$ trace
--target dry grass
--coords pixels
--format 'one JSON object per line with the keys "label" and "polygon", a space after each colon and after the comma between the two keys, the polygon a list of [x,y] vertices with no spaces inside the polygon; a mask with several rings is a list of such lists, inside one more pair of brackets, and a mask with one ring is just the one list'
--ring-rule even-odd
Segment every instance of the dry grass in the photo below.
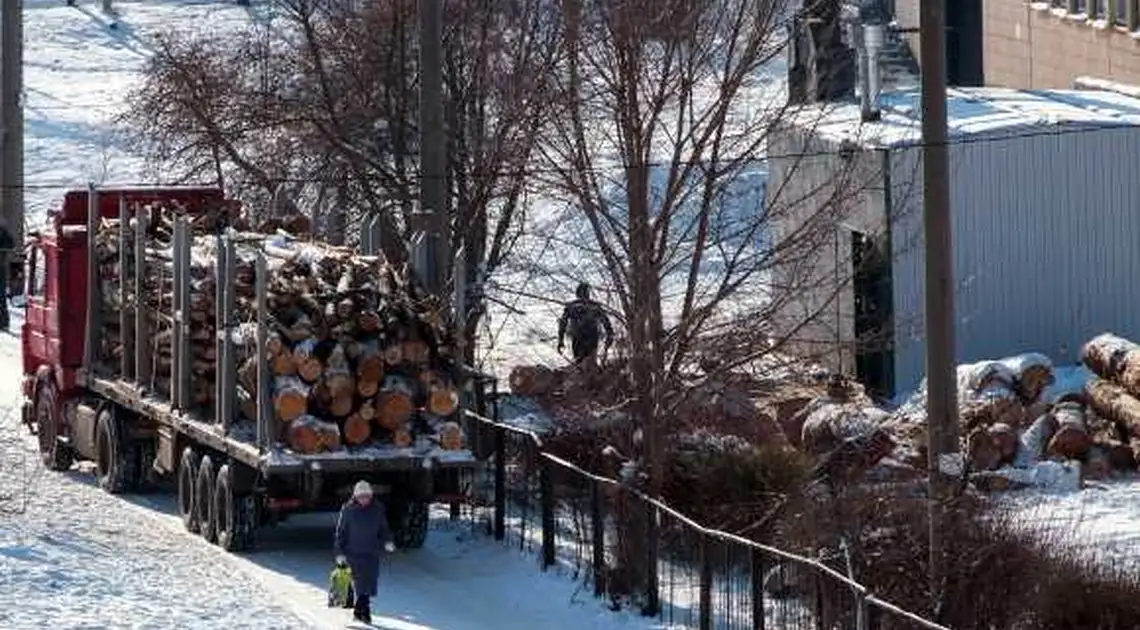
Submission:
{"label": "dry grass", "polygon": [[[947,581],[936,615],[941,624],[961,630],[1135,630],[1140,627],[1140,575],[1091,559],[1077,548],[1073,534],[1046,534],[1039,528],[1015,521],[1013,515],[969,496],[954,500],[943,536],[947,543]],[[851,550],[855,578],[878,595],[915,612],[932,612],[935,599],[927,580],[929,561],[927,503],[919,496],[906,496],[896,490],[860,490],[849,491],[836,502],[797,506],[785,520],[779,537],[805,551],[837,548],[844,538]]]}

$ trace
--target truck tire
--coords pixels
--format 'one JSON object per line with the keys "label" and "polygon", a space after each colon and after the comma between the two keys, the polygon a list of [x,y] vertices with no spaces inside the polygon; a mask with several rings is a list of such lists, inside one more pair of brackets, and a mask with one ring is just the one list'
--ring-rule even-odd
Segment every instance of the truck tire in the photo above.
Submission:
{"label": "truck tire", "polygon": [[196,514],[198,525],[198,533],[206,540],[210,542],[216,542],[216,532],[212,518],[212,511],[211,507],[216,476],[214,463],[209,455],[203,455],[199,465],[195,489],[196,507]]}
{"label": "truck tire", "polygon": [[236,484],[234,464],[226,463],[218,470],[214,483],[211,505],[211,520],[218,546],[228,551],[242,551],[252,546],[253,532],[255,525],[251,498],[236,492]]}
{"label": "truck tire", "polygon": [[429,521],[429,503],[418,501],[395,502],[390,508],[389,521],[394,543],[399,549],[418,549],[423,547],[426,541]]}
{"label": "truck tire", "polygon": [[111,494],[122,494],[134,490],[137,485],[137,451],[124,438],[124,431],[121,422],[121,416],[112,408],[105,408],[99,414],[96,427],[96,478],[99,486],[105,491]]}
{"label": "truck tire", "polygon": [[49,379],[44,379],[37,388],[35,409],[36,433],[42,462],[45,467],[53,471],[67,471],[74,462],[74,456],[70,448],[60,444],[57,438],[60,429],[59,422],[61,414],[58,395],[55,384]]}
{"label": "truck tire", "polygon": [[200,459],[192,447],[187,446],[183,451],[180,460],[178,471],[178,504],[180,516],[187,531],[191,533],[198,533],[196,484],[197,486],[197,476]]}

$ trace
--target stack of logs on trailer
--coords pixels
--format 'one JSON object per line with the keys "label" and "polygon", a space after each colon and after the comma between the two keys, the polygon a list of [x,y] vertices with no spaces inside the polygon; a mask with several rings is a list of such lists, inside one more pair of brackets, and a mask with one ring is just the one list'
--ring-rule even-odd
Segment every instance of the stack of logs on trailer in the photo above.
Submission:
{"label": "stack of logs on trailer", "polygon": [[[178,400],[174,335],[178,327],[176,222],[183,223],[190,254],[187,296],[189,388],[184,398],[187,408],[206,418],[227,415],[238,420],[229,430],[256,432],[258,400],[256,342],[259,332],[255,287],[258,256],[264,256],[266,273],[265,346],[270,385],[266,388],[274,418],[267,444],[287,443],[297,453],[312,453],[368,446],[409,447],[421,437],[449,450],[463,448],[463,434],[455,419],[459,401],[454,381],[453,340],[437,303],[379,258],[356,255],[352,250],[299,239],[285,233],[263,234],[230,230],[220,237],[218,215],[185,216],[177,208],[146,206],[134,218],[102,219],[95,234],[103,333],[97,352],[103,370],[136,372],[153,393]],[[140,338],[123,332],[122,325],[133,325],[136,307],[145,310],[148,331],[149,365],[134,365],[135,349],[126,346]],[[233,412],[218,404],[219,373],[237,385]],[[229,329],[233,356],[224,357],[218,329]],[[134,252],[145,251],[144,273],[136,274]],[[222,271],[231,259],[234,269]],[[232,278],[232,292],[223,288]],[[232,306],[227,319],[224,306]]]}

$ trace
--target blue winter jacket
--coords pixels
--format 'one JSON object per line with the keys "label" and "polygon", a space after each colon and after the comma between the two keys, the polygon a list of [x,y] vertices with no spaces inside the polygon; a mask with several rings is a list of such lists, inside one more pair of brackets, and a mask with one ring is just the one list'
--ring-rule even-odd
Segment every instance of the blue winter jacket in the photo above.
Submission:
{"label": "blue winter jacket", "polygon": [[380,554],[384,544],[393,541],[383,503],[374,498],[367,507],[353,500],[349,501],[342,507],[337,524],[334,547],[336,554],[345,556],[353,576],[354,589],[358,595],[374,596],[377,592]]}

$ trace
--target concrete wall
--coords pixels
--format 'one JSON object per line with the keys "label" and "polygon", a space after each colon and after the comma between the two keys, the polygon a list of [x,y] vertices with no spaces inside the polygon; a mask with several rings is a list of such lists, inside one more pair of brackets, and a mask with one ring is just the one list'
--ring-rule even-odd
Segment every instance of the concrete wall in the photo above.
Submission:
{"label": "concrete wall", "polygon": [[778,307],[775,328],[790,340],[787,350],[816,361],[827,368],[853,374],[854,300],[850,285],[852,272],[850,230],[854,229],[874,237],[884,234],[882,171],[882,151],[857,150],[841,156],[839,145],[812,137],[800,129],[783,129],[771,134],[769,148],[770,158],[766,205],[774,214],[772,222],[773,244],[784,250],[773,274]]}

